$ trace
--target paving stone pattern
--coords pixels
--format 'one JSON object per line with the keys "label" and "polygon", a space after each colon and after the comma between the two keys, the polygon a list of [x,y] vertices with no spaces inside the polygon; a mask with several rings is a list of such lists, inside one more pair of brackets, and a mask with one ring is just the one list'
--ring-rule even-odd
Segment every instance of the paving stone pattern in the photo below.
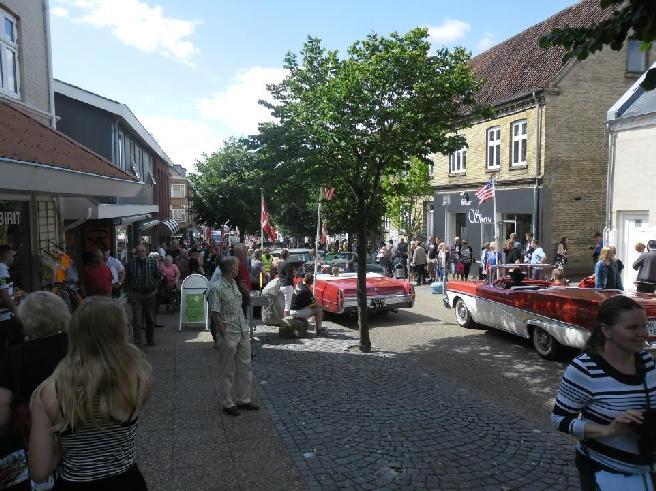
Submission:
{"label": "paving stone pattern", "polygon": [[261,340],[256,349],[255,367],[259,397],[310,489],[578,489],[578,480],[573,464],[573,441],[546,426],[537,427],[513,416],[505,416],[499,409],[482,402],[473,395],[422,370],[402,355],[387,353],[360,354],[354,347],[357,343],[356,333],[327,322],[331,335],[326,338],[313,336],[298,340],[281,340],[272,328],[260,327],[257,333]]}

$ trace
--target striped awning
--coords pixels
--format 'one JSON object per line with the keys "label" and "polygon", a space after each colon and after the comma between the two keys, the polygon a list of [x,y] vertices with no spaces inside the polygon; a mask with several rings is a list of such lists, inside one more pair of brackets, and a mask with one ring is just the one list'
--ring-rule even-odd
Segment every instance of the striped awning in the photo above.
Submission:
{"label": "striped awning", "polygon": [[166,227],[170,231],[171,235],[173,235],[179,230],[179,226],[178,222],[174,219],[170,218],[168,219],[160,221],[162,225]]}

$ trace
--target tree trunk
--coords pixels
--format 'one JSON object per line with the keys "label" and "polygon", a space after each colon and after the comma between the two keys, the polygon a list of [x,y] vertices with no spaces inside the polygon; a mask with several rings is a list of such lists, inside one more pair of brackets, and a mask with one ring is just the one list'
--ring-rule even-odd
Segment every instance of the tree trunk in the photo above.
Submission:
{"label": "tree trunk", "polygon": [[364,218],[359,225],[357,233],[358,277],[358,286],[357,290],[358,304],[358,324],[360,336],[359,349],[363,352],[367,353],[371,352],[371,345],[368,328],[368,303],[366,285],[366,260],[368,252],[367,249],[367,234],[368,230],[367,225],[368,220]]}

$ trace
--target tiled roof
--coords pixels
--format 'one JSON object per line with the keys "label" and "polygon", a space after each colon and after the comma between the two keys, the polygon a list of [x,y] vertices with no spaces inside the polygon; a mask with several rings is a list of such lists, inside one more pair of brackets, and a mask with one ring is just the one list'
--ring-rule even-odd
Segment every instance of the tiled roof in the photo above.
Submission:
{"label": "tiled roof", "polygon": [[5,158],[93,174],[104,177],[110,177],[130,181],[138,181],[133,175],[115,167],[112,163],[65,135],[37,121],[13,106],[0,101],[0,158]]}
{"label": "tiled roof", "polygon": [[479,91],[478,101],[494,105],[503,103],[550,86],[556,79],[563,68],[562,59],[565,50],[560,47],[540,48],[538,44],[540,37],[547,34],[555,27],[586,27],[608,18],[613,12],[613,8],[605,9],[600,8],[600,0],[583,0],[565,9],[543,21],[510,38],[473,58],[471,64],[478,77],[484,80],[484,87]]}

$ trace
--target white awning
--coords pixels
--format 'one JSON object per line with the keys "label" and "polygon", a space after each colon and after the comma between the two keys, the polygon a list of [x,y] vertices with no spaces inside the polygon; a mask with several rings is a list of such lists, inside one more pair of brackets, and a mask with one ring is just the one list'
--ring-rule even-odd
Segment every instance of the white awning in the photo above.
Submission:
{"label": "white awning", "polygon": [[73,220],[88,216],[88,219],[97,219],[120,218],[139,217],[146,218],[149,214],[159,212],[159,206],[147,204],[113,204],[99,203],[87,197],[63,197],[62,202],[64,219],[69,220]]}
{"label": "white awning", "polygon": [[126,180],[52,166],[16,160],[0,157],[0,188],[10,190],[18,190],[52,195],[73,196],[103,196],[132,197],[138,194],[144,186],[143,182],[139,182]]}

